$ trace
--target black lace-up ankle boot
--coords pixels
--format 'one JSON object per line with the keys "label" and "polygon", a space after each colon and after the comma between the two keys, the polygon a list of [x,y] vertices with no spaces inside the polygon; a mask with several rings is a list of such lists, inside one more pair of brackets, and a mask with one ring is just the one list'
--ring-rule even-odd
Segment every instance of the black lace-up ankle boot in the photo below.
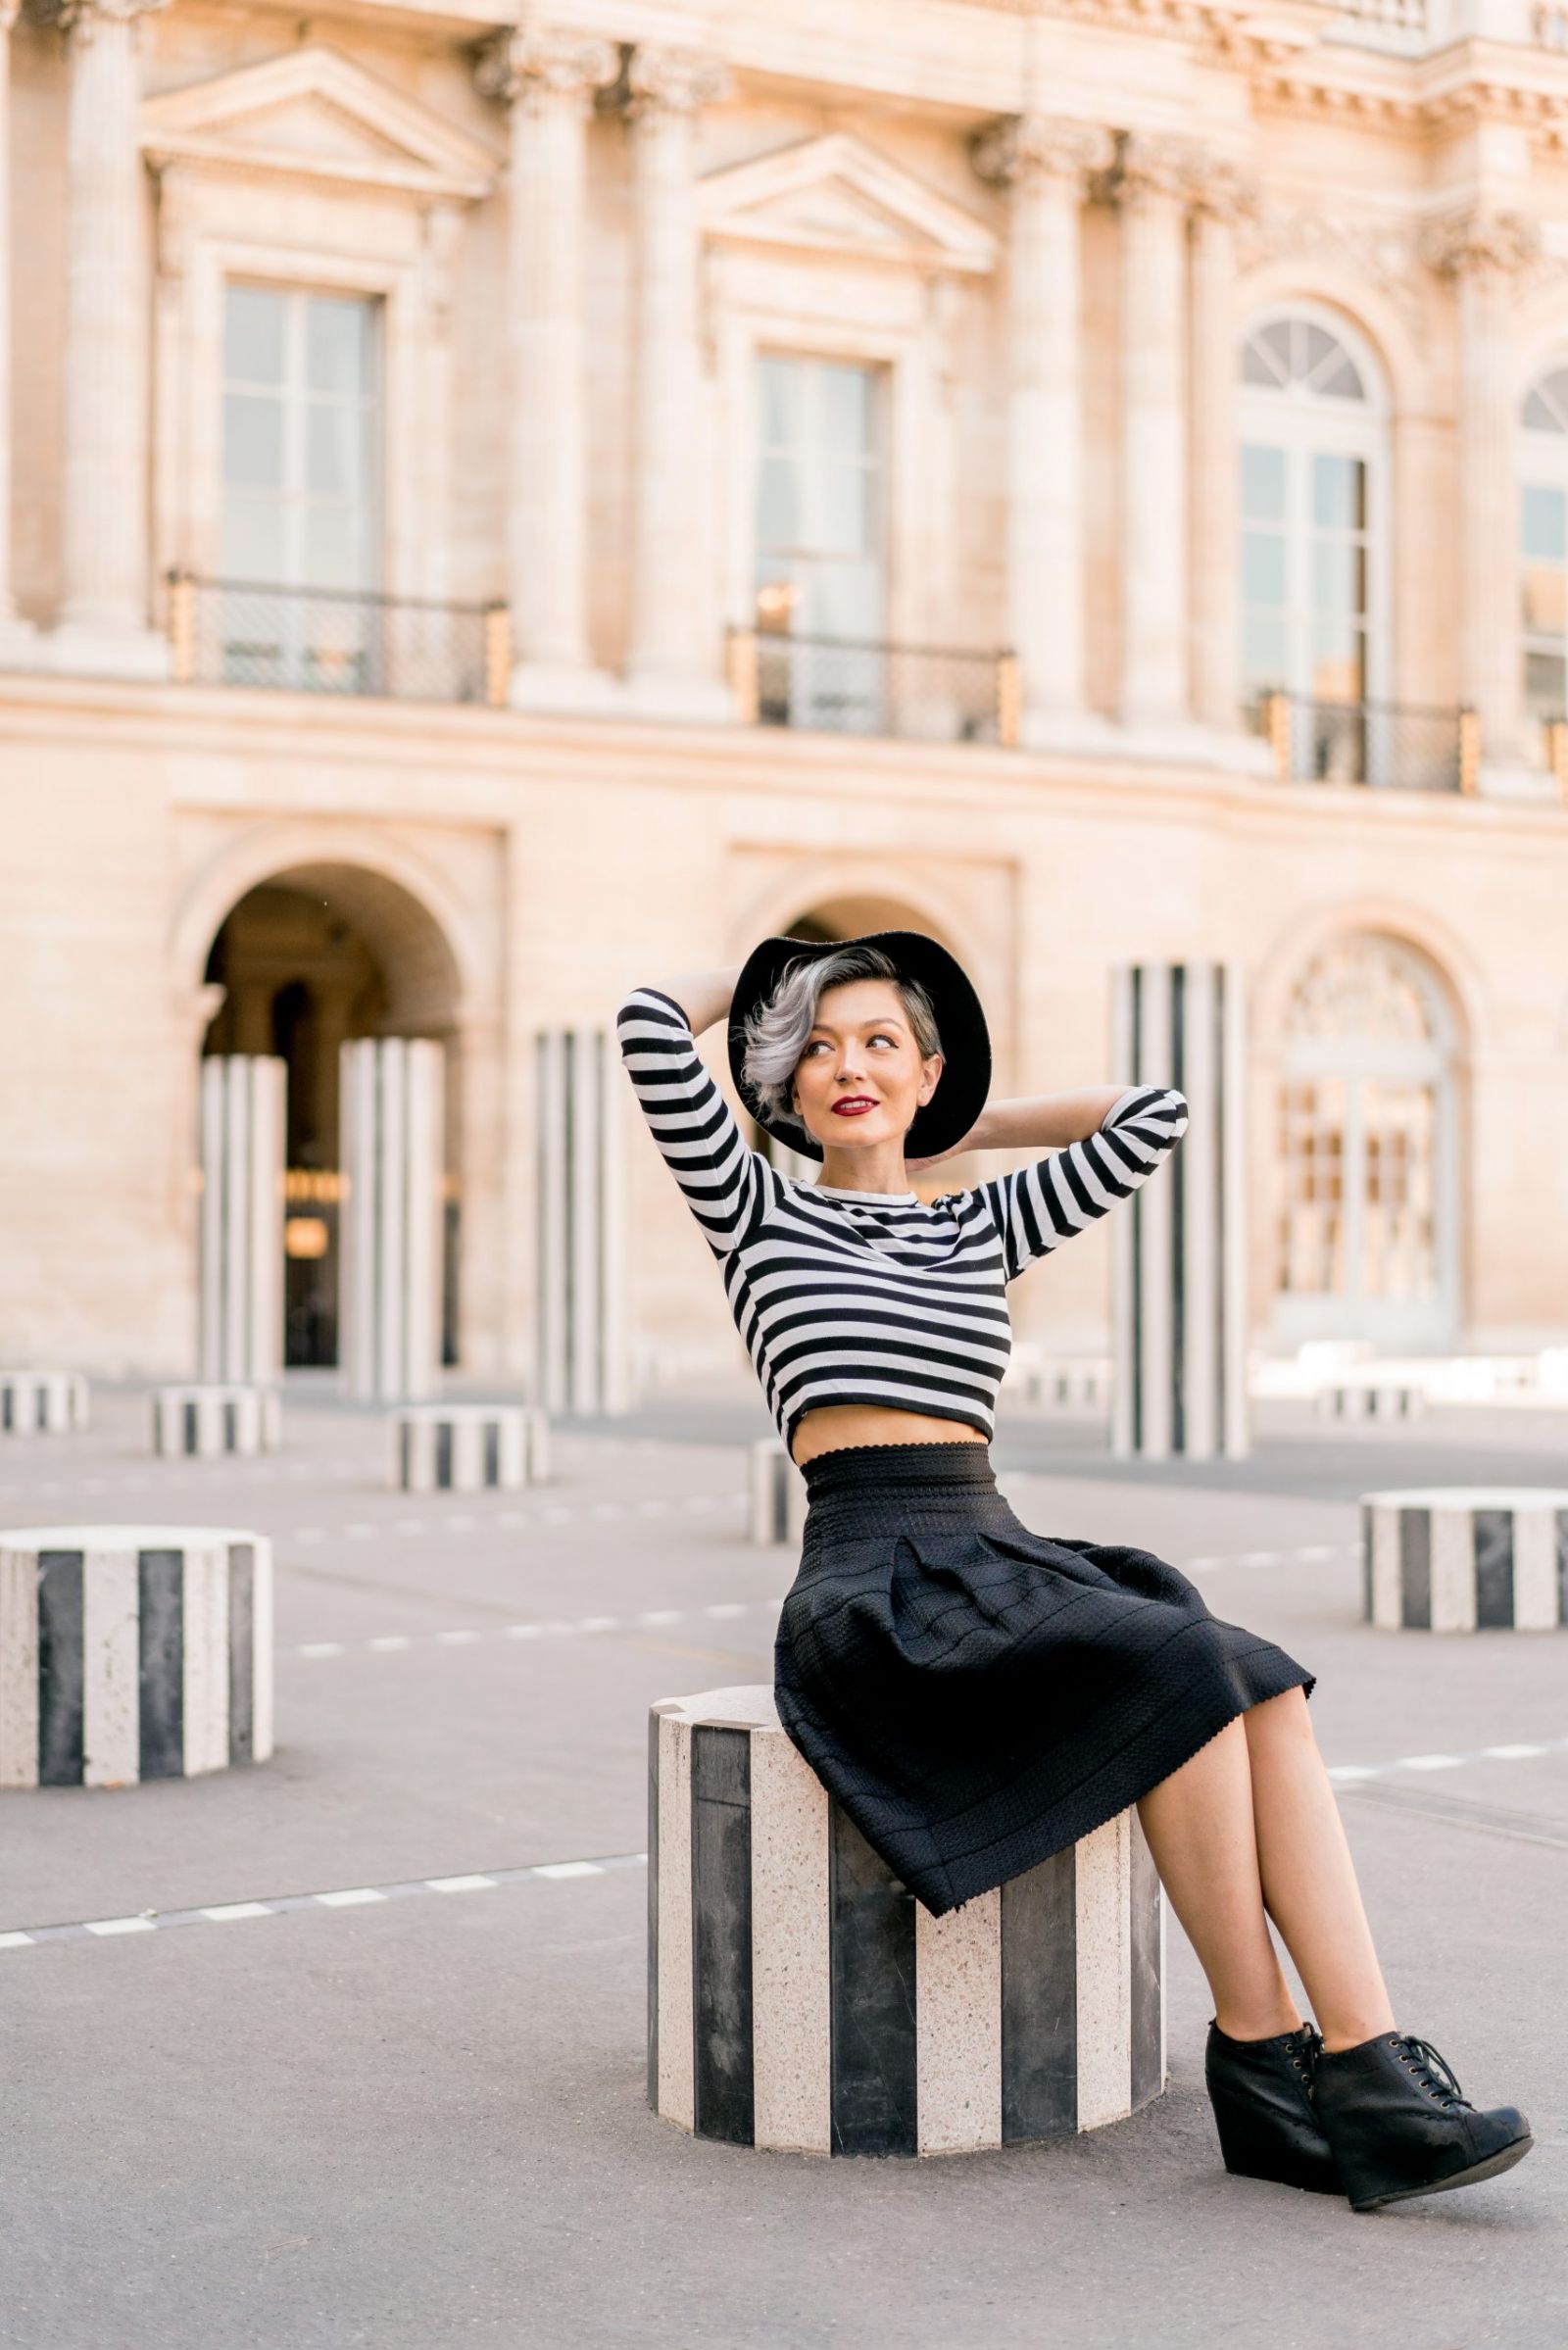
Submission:
{"label": "black lace-up ankle boot", "polygon": [[1211,2019],[1205,2057],[1205,2076],[1225,2164],[1230,2173],[1320,2192],[1344,2192],[1338,2165],[1316,2116],[1312,2086],[1322,2036],[1310,2022],[1283,2034],[1246,2042],[1229,2037]]}
{"label": "black lace-up ankle boot", "polygon": [[1409,2033],[1390,2032],[1346,2050],[1320,2055],[1316,2077],[1316,2103],[1323,2130],[1338,2160],[1346,2193],[1355,2210],[1370,2210],[1392,2202],[1473,2183],[1507,2170],[1530,2150],[1533,2140],[1528,2121],[1512,2106],[1481,2111],[1463,2096],[1451,2069],[1430,2043]]}

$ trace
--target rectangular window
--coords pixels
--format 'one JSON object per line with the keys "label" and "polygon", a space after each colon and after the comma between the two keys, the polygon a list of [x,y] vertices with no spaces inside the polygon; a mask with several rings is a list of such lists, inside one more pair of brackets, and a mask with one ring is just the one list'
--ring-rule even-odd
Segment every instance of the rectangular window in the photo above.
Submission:
{"label": "rectangular window", "polygon": [[379,309],[372,300],[232,282],[225,289],[223,330],[222,501],[220,536],[224,676],[234,682],[358,692],[373,690],[379,656],[379,616],[374,595],[379,575]]}
{"label": "rectangular window", "polygon": [[761,717],[772,722],[836,731],[884,731],[886,609],[882,370],[864,366],[769,354],[760,358],[755,576]]}
{"label": "rectangular window", "polygon": [[1568,713],[1568,493],[1553,485],[1527,482],[1521,492],[1520,532],[1522,620],[1526,708],[1541,720],[1558,719]]}

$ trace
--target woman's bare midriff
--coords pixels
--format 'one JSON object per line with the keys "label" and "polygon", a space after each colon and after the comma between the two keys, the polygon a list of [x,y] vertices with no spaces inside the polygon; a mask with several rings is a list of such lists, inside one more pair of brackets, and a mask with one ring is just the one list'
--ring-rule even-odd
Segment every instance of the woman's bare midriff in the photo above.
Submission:
{"label": "woman's bare midriff", "polygon": [[823,1453],[849,1446],[894,1444],[968,1441],[984,1445],[988,1440],[983,1432],[962,1422],[884,1406],[852,1404],[818,1406],[804,1414],[793,1434],[791,1452],[797,1466]]}

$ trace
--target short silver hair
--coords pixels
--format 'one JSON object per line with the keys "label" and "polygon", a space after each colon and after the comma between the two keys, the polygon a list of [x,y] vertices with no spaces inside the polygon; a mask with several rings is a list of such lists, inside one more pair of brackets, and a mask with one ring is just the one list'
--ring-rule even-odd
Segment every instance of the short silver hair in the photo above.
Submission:
{"label": "short silver hair", "polygon": [[798,958],[788,965],[769,999],[744,1017],[743,1072],[768,1121],[793,1127],[805,1137],[808,1130],[792,1105],[794,1076],[817,1019],[820,998],[832,987],[858,979],[882,979],[893,984],[906,1012],[918,1053],[923,1060],[942,1052],[934,1010],[928,994],[918,982],[904,977],[883,950],[851,943],[820,956]]}

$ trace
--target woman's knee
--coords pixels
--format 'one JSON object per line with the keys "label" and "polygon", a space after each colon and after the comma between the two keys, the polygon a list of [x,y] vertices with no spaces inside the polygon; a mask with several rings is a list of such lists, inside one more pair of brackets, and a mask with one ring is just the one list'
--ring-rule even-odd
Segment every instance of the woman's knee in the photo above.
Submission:
{"label": "woman's knee", "polygon": [[1260,1738],[1290,1738],[1315,1748],[1315,1733],[1305,1692],[1300,1687],[1296,1687],[1259,1702],[1246,1711],[1242,1718],[1250,1739]]}

